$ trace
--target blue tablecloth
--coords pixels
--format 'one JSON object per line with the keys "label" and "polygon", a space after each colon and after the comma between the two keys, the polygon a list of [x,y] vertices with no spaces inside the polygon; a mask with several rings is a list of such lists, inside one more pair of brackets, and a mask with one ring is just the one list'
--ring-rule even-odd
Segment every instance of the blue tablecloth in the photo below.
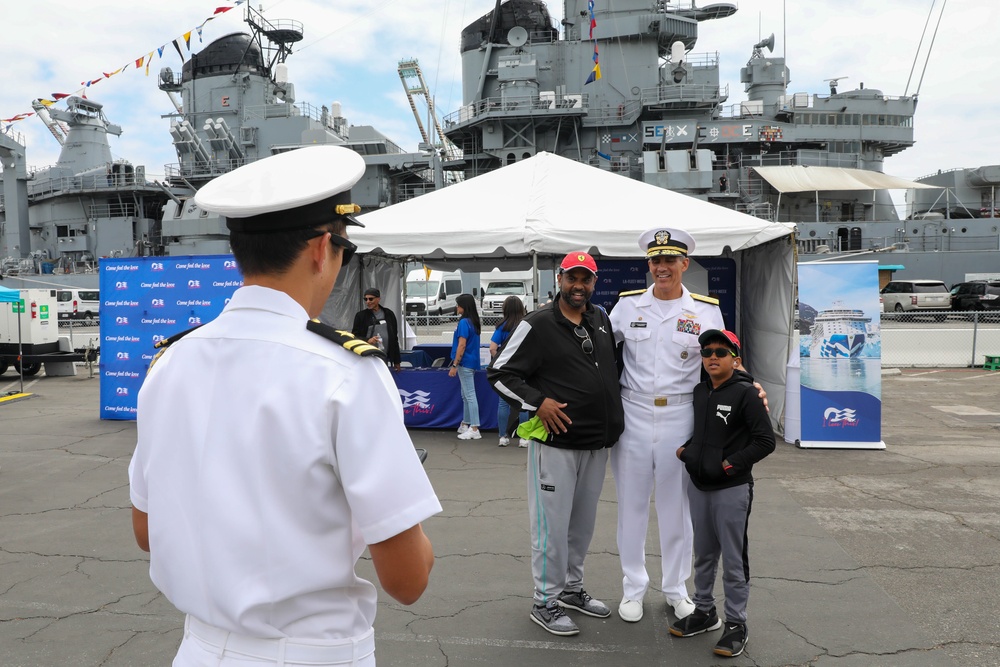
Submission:
{"label": "blue tablecloth", "polygon": [[[393,374],[403,404],[405,425],[409,428],[457,429],[463,419],[463,409],[459,377],[450,377],[447,368],[405,368]],[[480,417],[480,427],[484,429],[497,429],[498,396],[487,381],[485,369],[475,373],[475,381]]]}

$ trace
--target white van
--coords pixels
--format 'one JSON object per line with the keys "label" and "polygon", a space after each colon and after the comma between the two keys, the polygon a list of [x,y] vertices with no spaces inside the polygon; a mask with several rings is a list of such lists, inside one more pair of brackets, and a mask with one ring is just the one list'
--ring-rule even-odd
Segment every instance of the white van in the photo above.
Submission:
{"label": "white van", "polygon": [[55,290],[57,300],[58,320],[82,320],[88,324],[96,324],[99,317],[100,296],[98,290],[71,288],[62,288]]}
{"label": "white van", "polygon": [[406,300],[405,311],[407,315],[424,315],[432,317],[456,313],[456,297],[463,293],[462,278],[461,272],[426,271],[422,268],[410,272],[407,277],[405,289]]}

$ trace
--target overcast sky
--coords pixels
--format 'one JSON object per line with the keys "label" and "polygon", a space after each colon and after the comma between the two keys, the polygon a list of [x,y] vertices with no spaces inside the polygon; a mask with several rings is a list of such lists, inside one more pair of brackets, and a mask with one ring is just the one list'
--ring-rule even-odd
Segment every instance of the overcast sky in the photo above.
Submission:
{"label": "overcast sky", "polygon": [[[31,111],[31,99],[76,91],[82,82],[132,63],[124,72],[91,86],[87,96],[102,103],[110,121],[123,126],[123,135],[112,139],[113,155],[147,167],[148,174],[163,174],[163,164],[177,162],[163,116],[173,110],[166,94],[156,89],[157,73],[165,65],[179,71],[181,61],[170,42],[210,17],[217,7],[232,5],[231,0],[177,0],[149,3],[124,3],[119,0],[33,0],[5,5],[0,16],[5,27],[0,53],[5,70],[0,95],[0,119]],[[460,29],[492,9],[495,0],[285,0],[256,2],[270,19],[297,19],[304,24],[305,37],[288,61],[290,80],[295,84],[297,100],[319,106],[339,100],[349,123],[373,125],[405,149],[415,150],[420,137],[396,70],[399,59],[417,57],[442,117],[462,105],[459,50]],[[908,92],[915,93],[942,0],[742,0],[735,16],[702,23],[695,53],[718,52],[731,104],[746,98],[738,75],[760,37],[776,33],[775,55],[786,53],[791,76],[789,91],[828,94],[827,78],[843,76],[841,92],[863,85],[893,97],[904,95],[929,9],[936,7]],[[938,170],[1000,163],[1000,124],[995,120],[1000,92],[995,30],[1000,23],[1000,3],[993,0],[949,0],[920,89],[915,124],[916,145],[885,162],[885,172],[912,179]],[[31,117],[12,126],[26,141],[29,166],[54,164],[60,148],[39,120]],[[192,35],[192,49],[197,51],[214,39],[244,29],[242,5],[205,24],[202,44]],[[162,59],[156,58],[148,76],[134,69],[134,60],[165,44]],[[551,2],[548,9],[557,20],[563,16],[563,2]],[[596,0],[596,6],[612,4],[614,0]]]}

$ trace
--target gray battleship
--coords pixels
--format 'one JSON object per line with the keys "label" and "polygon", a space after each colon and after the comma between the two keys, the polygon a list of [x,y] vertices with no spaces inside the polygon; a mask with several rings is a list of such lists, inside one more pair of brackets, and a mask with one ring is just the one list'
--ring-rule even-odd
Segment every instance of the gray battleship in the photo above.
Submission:
{"label": "gray battleship", "polygon": [[372,126],[349,125],[337,102],[318,106],[297,100],[286,60],[304,34],[302,24],[292,20],[269,21],[247,4],[244,16],[248,31],[222,36],[191,57],[177,73],[166,67],[159,72],[158,87],[168,95],[175,111],[166,117],[178,162],[165,166],[166,182],[148,181],[145,168],[122,160],[112,160],[108,136],[121,134],[121,128],[107,120],[100,103],[79,97],[69,98],[66,111],[34,107],[62,147],[56,166],[33,172],[26,167],[24,144],[17,135],[0,133],[0,159],[4,167],[0,203],[0,276],[8,287],[35,286],[22,278],[46,274],[44,282],[97,287],[97,258],[123,256],[228,254],[228,234],[223,220],[196,207],[192,195],[209,180],[254,160],[307,145],[331,144],[349,147],[363,155],[367,165],[365,176],[354,188],[355,201],[368,210],[396,203],[442,186],[445,180],[439,153],[430,146],[418,153],[407,152]]}
{"label": "gray battleship", "polygon": [[[462,149],[468,178],[545,151],[770,220],[796,223],[800,259],[875,254],[882,265],[905,265],[903,276],[940,278],[950,284],[966,280],[965,273],[1000,271],[1000,239],[996,190],[1000,182],[1000,166],[961,170],[920,178],[918,182],[948,189],[909,189],[907,218],[900,219],[886,189],[907,185],[882,173],[885,159],[913,145],[916,96],[890,96],[874,88],[839,89],[835,79],[823,94],[794,91],[784,57],[772,57],[773,36],[748,47],[749,56],[740,73],[747,100],[731,104],[729,87],[721,86],[719,54],[694,52],[700,22],[730,18],[738,10],[734,4],[719,3],[698,7],[692,2],[621,0],[591,13],[587,0],[565,0],[561,31],[554,23],[544,2],[537,0],[509,0],[466,27],[462,32],[463,106],[444,118],[445,135]],[[599,54],[600,77],[586,83],[595,68],[594,55]]]}
{"label": "gray battleship", "polygon": [[[147,182],[143,167],[111,159],[106,136],[119,132],[95,101],[76,99],[45,121],[63,146],[57,167],[29,173],[24,166],[24,147],[11,135],[0,136],[4,183],[0,205],[0,270],[8,277],[51,271],[52,277],[86,287],[97,257],[121,255],[196,255],[228,252],[228,237],[221,219],[197,208],[191,197],[201,185],[229,170],[268,155],[318,143],[345,145],[364,155],[368,168],[355,197],[365,210],[391,205],[463,178],[469,178],[546,151],[759,217],[797,224],[800,258],[869,255],[884,265],[905,265],[904,276],[939,278],[950,284],[1000,268],[997,192],[1000,167],[990,166],[931,175],[917,181],[946,189],[909,189],[907,215],[900,219],[886,189],[901,184],[883,173],[885,159],[913,145],[916,96],[890,96],[874,88],[839,89],[835,79],[823,94],[794,92],[784,58],[770,55],[774,37],[747,46],[750,55],[740,71],[747,100],[730,104],[730,89],[720,84],[721,57],[694,52],[700,22],[727,19],[738,11],[730,2],[697,7],[693,2],[622,0],[591,14],[586,0],[565,0],[562,25],[557,26],[541,0],[508,0],[466,27],[461,34],[463,105],[435,124],[445,136],[435,144],[426,137],[419,153],[408,153],[371,126],[349,126],[337,103],[317,106],[296,100],[286,60],[303,36],[302,24],[291,20],[269,21],[248,6],[244,16],[248,31],[218,38],[184,64],[182,71],[160,70],[158,84],[176,108],[166,119],[179,162],[166,166],[166,183]],[[591,17],[597,25],[591,40]]]}

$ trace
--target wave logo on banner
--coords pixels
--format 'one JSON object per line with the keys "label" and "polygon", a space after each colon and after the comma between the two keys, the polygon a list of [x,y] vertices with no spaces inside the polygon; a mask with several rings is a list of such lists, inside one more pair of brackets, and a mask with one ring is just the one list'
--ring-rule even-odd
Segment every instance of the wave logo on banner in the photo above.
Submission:
{"label": "wave logo on banner", "polygon": [[833,407],[828,407],[824,413],[824,426],[857,426],[858,420],[855,410],[850,408],[839,410]]}
{"label": "wave logo on banner", "polygon": [[404,411],[411,408],[417,408],[429,412],[432,410],[432,404],[430,400],[431,394],[423,390],[418,390],[411,392],[400,388],[398,390],[401,397]]}

